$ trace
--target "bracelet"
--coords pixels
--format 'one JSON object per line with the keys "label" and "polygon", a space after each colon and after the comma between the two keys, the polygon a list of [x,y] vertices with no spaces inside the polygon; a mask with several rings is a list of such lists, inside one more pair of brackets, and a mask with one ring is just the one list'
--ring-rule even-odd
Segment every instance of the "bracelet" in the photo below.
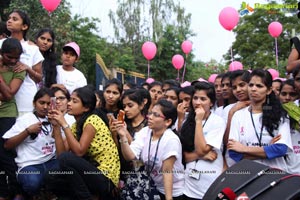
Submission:
{"label": "bracelet", "polygon": [[32,134],[31,133],[27,127],[25,130],[28,135]]}
{"label": "bracelet", "polygon": [[120,140],[122,139],[119,140],[120,144],[124,144],[128,143],[128,140]]}
{"label": "bracelet", "polygon": [[62,129],[65,130],[66,128],[70,128],[69,124],[62,126]]}

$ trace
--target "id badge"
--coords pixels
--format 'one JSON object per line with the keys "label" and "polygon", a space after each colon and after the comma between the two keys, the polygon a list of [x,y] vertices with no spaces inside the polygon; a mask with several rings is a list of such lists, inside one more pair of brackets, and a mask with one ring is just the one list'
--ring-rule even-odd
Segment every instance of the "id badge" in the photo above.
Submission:
{"label": "id badge", "polygon": [[199,180],[200,178],[200,171],[199,171],[195,169],[191,169],[190,167],[189,172],[189,177],[193,178],[194,179]]}

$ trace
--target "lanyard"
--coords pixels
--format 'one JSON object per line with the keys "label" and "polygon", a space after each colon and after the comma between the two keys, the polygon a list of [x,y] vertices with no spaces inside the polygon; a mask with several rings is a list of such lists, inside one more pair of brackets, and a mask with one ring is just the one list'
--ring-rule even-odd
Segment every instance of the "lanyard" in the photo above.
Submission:
{"label": "lanyard", "polygon": [[254,128],[257,139],[258,139],[259,145],[261,147],[262,134],[263,128],[263,124],[261,127],[260,135],[258,135],[258,133],[256,129],[255,124],[253,119],[252,108],[250,108],[250,113],[252,124]]}
{"label": "lanyard", "polygon": [[[150,169],[149,167],[147,171],[148,174],[149,176],[152,171],[155,165],[155,163],[157,156],[159,144],[161,139],[163,135],[164,134],[162,134],[159,139],[157,144],[153,163]],[[150,163],[150,152],[151,142],[153,134],[153,132],[151,132],[150,140],[149,141],[148,156],[148,166]]]}
{"label": "lanyard", "polygon": [[[208,120],[211,114],[211,113],[210,111],[209,115],[205,121],[202,126],[202,128],[204,128],[206,123]],[[196,168],[197,163],[199,159],[197,159],[195,163],[194,169],[195,168]]]}

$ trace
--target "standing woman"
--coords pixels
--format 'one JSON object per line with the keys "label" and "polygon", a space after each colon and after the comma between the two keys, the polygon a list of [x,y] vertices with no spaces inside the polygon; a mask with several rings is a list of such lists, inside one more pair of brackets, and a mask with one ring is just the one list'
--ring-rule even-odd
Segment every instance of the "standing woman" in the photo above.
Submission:
{"label": "standing woman", "polygon": [[279,99],[282,104],[290,102],[293,102],[299,98],[299,95],[296,90],[295,83],[294,79],[289,79],[283,82],[282,83],[279,90]]}
{"label": "standing woman", "polygon": [[[127,138],[130,142],[134,139],[141,129],[147,126],[147,119],[146,117],[151,100],[150,95],[148,91],[144,89],[130,89],[125,91],[122,97],[123,108],[125,113],[125,120],[127,127],[128,133]],[[130,162],[125,161],[122,155],[120,155],[121,163],[121,180],[124,181],[125,185],[121,192],[121,199],[147,199],[148,194],[145,190],[148,179],[144,173],[144,166],[142,160],[134,160]],[[122,122],[114,121],[111,127],[116,132],[116,128],[119,124],[122,125]],[[117,144],[119,147],[119,143],[117,140]]]}
{"label": "standing woman", "polygon": [[243,159],[249,159],[254,160],[265,165],[287,171],[286,162],[284,156],[292,149],[289,120],[286,117],[286,113],[283,109],[279,101],[272,90],[272,76],[267,70],[259,69],[254,69],[251,74],[248,89],[250,101],[250,106],[249,106],[238,111],[233,115],[230,128],[229,139],[227,147],[229,151],[229,156],[236,162],[237,162]]}
{"label": "standing woman", "polygon": [[[99,196],[102,199],[112,199],[111,192],[118,185],[120,170],[120,165],[117,147],[116,146],[112,138],[110,131],[101,118],[94,114],[94,111],[96,103],[96,97],[93,90],[88,87],[83,87],[75,89],[72,93],[71,99],[68,105],[68,113],[74,116],[76,122],[70,128],[62,112],[57,110],[51,110],[49,116],[54,127],[53,134],[55,141],[59,163],[62,171],[66,171],[71,172],[72,175],[63,175],[64,179],[70,187],[71,193],[69,193],[74,195],[74,199],[91,199],[93,195]],[[61,127],[64,131],[65,135],[65,139],[62,138],[61,131]]]}
{"label": "standing woman", "polygon": [[144,162],[148,176],[153,180],[160,194],[161,199],[165,200],[174,199],[182,199],[184,180],[182,160],[182,149],[180,141],[177,135],[170,129],[176,120],[177,114],[176,108],[172,104],[172,103],[163,99],[156,103],[148,114],[148,126],[142,129],[140,132],[136,133],[135,140],[129,145],[128,136],[127,138],[128,132],[126,128],[126,124],[118,124],[117,130],[120,137],[120,142],[122,153],[125,159],[129,161],[131,160],[140,159]]}
{"label": "standing woman", "polygon": [[185,199],[202,199],[206,191],[216,178],[222,173],[223,165],[223,159],[221,149],[223,136],[225,129],[225,122],[221,117],[213,113],[211,110],[215,104],[216,98],[214,87],[212,84],[204,82],[199,82],[194,85],[194,92],[192,96],[191,104],[189,114],[181,129],[181,136],[185,160],[186,165],[185,176],[185,187],[184,191]]}
{"label": "standing woman", "polygon": [[121,82],[118,79],[114,78],[110,80],[108,80],[108,81],[104,87],[103,91],[104,91],[103,95],[105,100],[102,104],[101,110],[105,113],[113,113],[115,118],[117,117],[118,112],[122,107],[121,99],[121,95],[123,91],[123,87]]}
{"label": "standing woman", "polygon": [[[4,172],[0,174],[0,200],[5,199],[9,194],[8,189],[9,188],[14,192],[21,193],[20,189],[17,188],[18,184],[15,176],[16,166],[14,160],[14,153],[11,151],[7,151],[4,147],[4,140],[2,137],[14,124],[18,115],[17,104],[16,106],[15,95],[19,89],[25,77],[25,72],[15,72],[14,68],[18,63],[20,56],[22,53],[22,47],[18,39],[10,38],[4,41],[2,47],[0,57],[0,123],[0,170]],[[8,188],[7,181],[6,176],[8,176],[9,183],[11,184]]]}
{"label": "standing woman", "polygon": [[[299,121],[296,121],[299,119],[300,113],[299,103],[299,99],[298,99],[293,102],[295,103],[289,102],[287,102],[283,105],[285,109],[289,114],[290,119],[291,133],[290,131],[292,141],[293,151],[289,153],[287,157],[286,158],[288,168],[287,172],[293,174],[300,174],[300,155],[299,151],[300,147],[300,134]],[[298,64],[293,71],[294,83],[294,88],[298,96],[300,96],[300,67]],[[281,91],[285,91],[287,96],[288,92],[292,93],[293,89],[290,87],[284,87],[286,88],[281,90]],[[289,79],[282,84],[284,85]],[[295,96],[293,95],[289,94],[291,95],[289,96]],[[290,88],[290,91],[287,89]],[[293,113],[293,115],[290,114]]]}
{"label": "standing woman", "polygon": [[[26,76],[23,83],[18,91],[15,96],[19,114],[19,116],[28,112],[32,112],[33,108],[32,102],[33,98],[37,91],[37,84],[42,81],[42,62],[44,59],[37,46],[33,44],[26,40],[26,34],[30,27],[30,20],[27,14],[22,11],[18,10],[14,10],[14,11],[10,13],[7,22],[6,21],[7,28],[11,33],[11,37],[18,39],[21,43],[23,49],[23,53],[21,55],[20,61],[17,65],[13,71],[18,72],[26,71]],[[0,47],[2,44],[1,40],[0,40]]]}
{"label": "standing woman", "polygon": [[36,36],[35,40],[36,44],[39,48],[40,51],[45,59],[42,64],[43,80],[42,85],[46,87],[50,88],[52,84],[56,84],[57,82],[56,83],[57,70],[56,72],[57,59],[55,51],[55,36],[54,31],[48,28],[44,28],[39,31]]}
{"label": "standing woman", "polygon": [[151,104],[149,108],[149,111],[151,111],[155,103],[157,103],[158,100],[163,96],[162,87],[162,83],[158,81],[156,81],[152,82],[149,86],[149,90],[151,98]]}

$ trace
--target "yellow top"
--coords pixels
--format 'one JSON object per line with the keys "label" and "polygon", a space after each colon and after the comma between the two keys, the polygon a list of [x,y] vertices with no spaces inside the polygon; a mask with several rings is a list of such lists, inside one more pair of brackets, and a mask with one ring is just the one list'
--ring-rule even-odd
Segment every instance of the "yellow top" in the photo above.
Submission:
{"label": "yellow top", "polygon": [[[101,118],[94,114],[89,116],[85,122],[83,128],[88,124],[91,124],[95,128],[96,132],[95,136],[90,145],[87,152],[88,156],[94,161],[95,161],[99,164],[97,168],[117,186],[119,181],[120,175],[120,161],[118,152],[116,144],[114,142],[110,132],[108,128]],[[72,127],[72,131],[76,138],[76,123],[74,123]]]}

